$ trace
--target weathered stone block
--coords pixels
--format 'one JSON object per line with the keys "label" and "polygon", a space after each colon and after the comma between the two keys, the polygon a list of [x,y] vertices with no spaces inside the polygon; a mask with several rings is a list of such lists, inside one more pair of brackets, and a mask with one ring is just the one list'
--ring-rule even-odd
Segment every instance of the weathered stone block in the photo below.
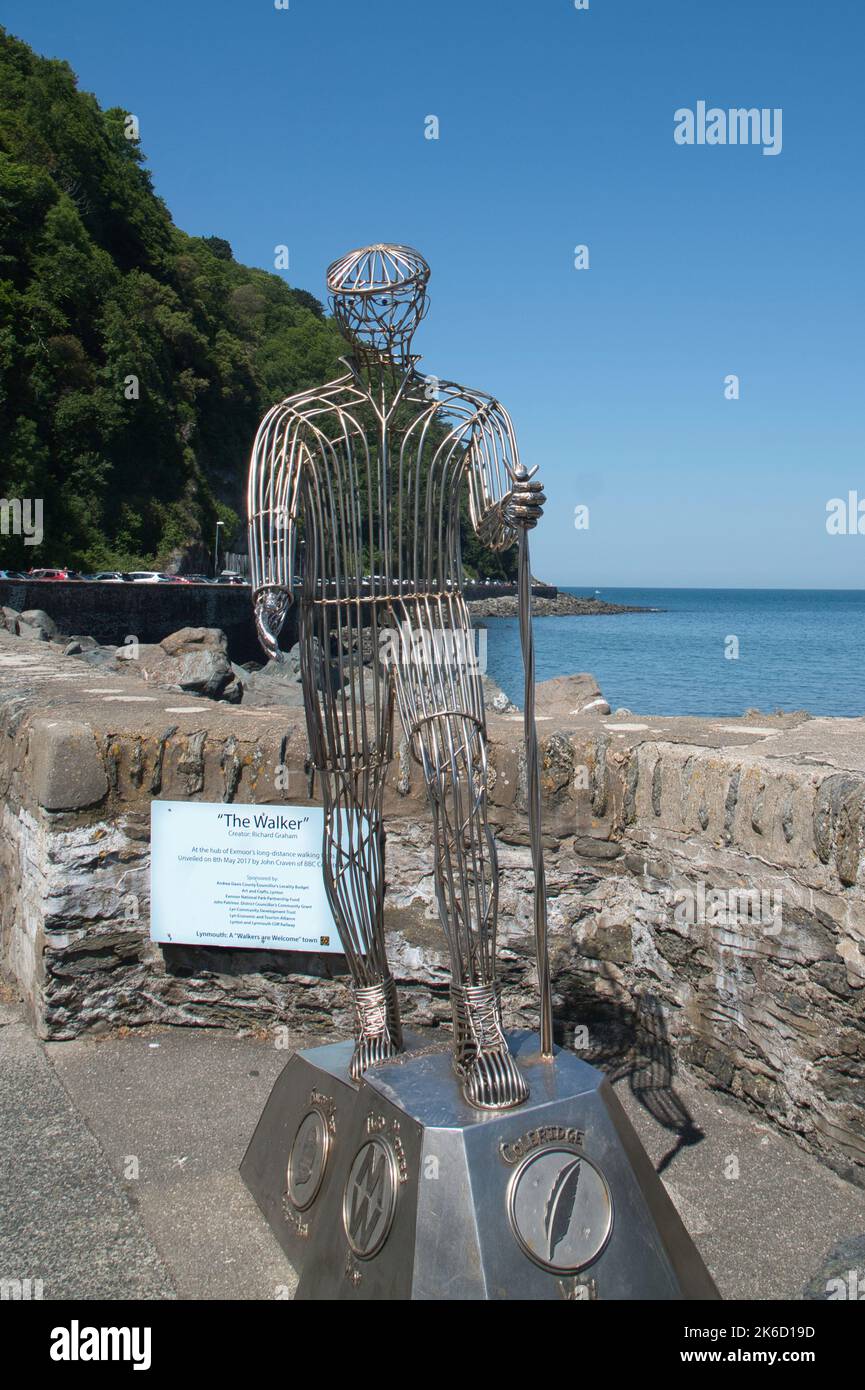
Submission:
{"label": "weathered stone block", "polygon": [[91,725],[68,720],[43,720],[34,723],[30,731],[31,766],[33,791],[39,804],[47,810],[54,811],[82,809],[100,802],[108,792],[108,779]]}

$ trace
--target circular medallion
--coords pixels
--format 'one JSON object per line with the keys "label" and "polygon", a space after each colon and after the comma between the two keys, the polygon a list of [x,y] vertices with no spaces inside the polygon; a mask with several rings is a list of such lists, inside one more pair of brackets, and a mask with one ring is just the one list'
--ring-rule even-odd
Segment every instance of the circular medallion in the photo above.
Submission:
{"label": "circular medallion", "polygon": [[316,1198],[323,1179],[330,1148],[330,1135],[325,1117],[319,1109],[313,1108],[306,1113],[299,1124],[292,1146],[287,1167],[287,1193],[292,1205],[300,1211],[307,1209]]}
{"label": "circular medallion", "polygon": [[361,1146],[354,1159],[347,1180],[343,1198],[343,1224],[350,1248],[358,1258],[368,1259],[377,1254],[387,1239],[395,1213],[398,1185],[398,1171],[394,1153],[389,1143],[380,1136],[375,1136]]}
{"label": "circular medallion", "polygon": [[541,1267],[555,1273],[574,1274],[594,1261],[607,1243],[612,1227],[613,1212],[611,1194],[605,1178],[595,1165],[573,1148],[553,1146],[540,1149],[528,1156],[513,1175],[508,1193],[509,1217],[516,1239],[526,1254]]}

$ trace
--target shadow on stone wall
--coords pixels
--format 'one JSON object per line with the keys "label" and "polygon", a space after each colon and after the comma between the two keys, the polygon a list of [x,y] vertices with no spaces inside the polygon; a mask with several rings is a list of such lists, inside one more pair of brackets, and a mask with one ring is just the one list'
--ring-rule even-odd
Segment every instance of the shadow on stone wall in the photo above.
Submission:
{"label": "shadow on stone wall", "polygon": [[[618,998],[602,1000],[587,990],[571,984],[564,991],[559,986],[560,1010],[566,1017],[558,1020],[556,1041],[562,1046],[577,1050],[580,1056],[604,1072],[612,1085],[625,1078],[632,1095],[660,1126],[674,1137],[674,1143],[656,1166],[658,1173],[663,1172],[682,1149],[698,1144],[705,1137],[674,1087],[675,1059],[661,1003],[653,994],[630,996],[621,991]],[[589,1035],[584,1047],[581,1043],[581,1031],[584,1027]]]}

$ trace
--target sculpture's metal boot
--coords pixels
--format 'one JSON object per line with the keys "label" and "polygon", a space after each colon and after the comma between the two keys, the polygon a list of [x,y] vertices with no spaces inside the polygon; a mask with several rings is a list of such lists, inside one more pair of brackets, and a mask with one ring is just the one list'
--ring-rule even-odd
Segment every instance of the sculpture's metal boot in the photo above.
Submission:
{"label": "sculpture's metal boot", "polygon": [[404,1049],[396,988],[391,976],[382,981],[368,986],[353,986],[355,1009],[355,1047],[350,1066],[350,1075],[358,1081],[367,1069],[396,1055]]}
{"label": "sculpture's metal boot", "polygon": [[529,1088],[509,1051],[502,1027],[499,987],[495,984],[450,986],[454,1026],[454,1068],[462,1083],[463,1096],[471,1106],[483,1109],[507,1109],[521,1104],[529,1098]]}

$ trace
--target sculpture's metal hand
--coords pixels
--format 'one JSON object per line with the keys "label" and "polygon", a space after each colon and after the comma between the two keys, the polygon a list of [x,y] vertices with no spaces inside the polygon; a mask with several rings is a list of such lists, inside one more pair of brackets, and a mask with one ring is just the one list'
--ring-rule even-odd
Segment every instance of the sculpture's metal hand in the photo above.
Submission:
{"label": "sculpture's metal hand", "polygon": [[541,482],[532,480],[527,477],[519,478],[505,498],[502,505],[503,516],[507,525],[519,530],[533,529],[541,517],[546,499]]}
{"label": "sculpture's metal hand", "polygon": [[278,643],[278,635],[284,623],[292,597],[287,591],[279,588],[271,587],[259,591],[255,597],[254,604],[256,628],[260,643],[270,659],[280,662],[284,661],[285,655]]}

